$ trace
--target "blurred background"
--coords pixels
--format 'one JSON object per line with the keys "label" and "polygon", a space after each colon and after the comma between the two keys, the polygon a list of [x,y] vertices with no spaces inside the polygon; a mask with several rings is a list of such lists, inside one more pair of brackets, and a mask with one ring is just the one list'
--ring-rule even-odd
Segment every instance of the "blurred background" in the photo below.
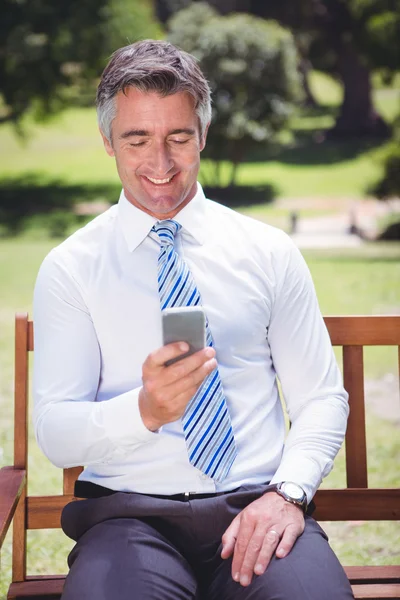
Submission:
{"label": "blurred background", "polygon": [[[167,39],[196,56],[213,89],[213,118],[199,176],[208,196],[243,213],[286,230],[301,249],[313,275],[323,314],[399,314],[400,302],[400,0],[214,0],[207,3],[187,0],[0,0],[0,466],[12,463],[13,417],[13,321],[15,310],[30,311],[34,282],[41,261],[52,247],[119,199],[120,185],[113,160],[105,154],[97,128],[94,100],[99,77],[112,52],[119,47],[144,38]],[[370,482],[381,487],[400,484],[400,407],[396,350],[373,348],[365,355]],[[393,564],[400,560],[398,523],[347,523],[325,524],[335,550],[344,564]],[[72,544],[56,531],[29,532],[29,571],[66,573],[66,555]],[[30,493],[60,493],[61,474],[40,455],[32,439],[30,462]],[[10,538],[2,551],[0,598],[4,598],[10,577]],[[323,485],[344,486],[344,458],[339,455],[334,471]]]}

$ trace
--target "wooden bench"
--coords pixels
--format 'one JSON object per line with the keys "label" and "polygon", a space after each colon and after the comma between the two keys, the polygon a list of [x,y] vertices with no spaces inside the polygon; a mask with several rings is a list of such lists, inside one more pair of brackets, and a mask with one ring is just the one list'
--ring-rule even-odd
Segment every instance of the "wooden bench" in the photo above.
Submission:
{"label": "wooden bench", "polygon": [[[343,489],[325,489],[318,491],[315,499],[317,506],[315,517],[322,521],[361,521],[400,520],[400,488],[390,489],[368,488],[363,367],[363,346],[386,345],[398,346],[400,363],[400,316],[356,317],[325,317],[333,345],[342,346],[345,387],[349,393],[351,410],[346,438],[346,459],[347,487]],[[29,351],[33,351],[33,325],[25,313],[16,316],[15,379],[15,433],[14,466],[0,469],[0,548],[10,523],[13,519],[13,561],[12,580],[7,599],[38,598],[59,598],[63,587],[65,575],[29,576],[26,571],[27,529],[59,528],[61,511],[65,504],[73,500],[73,485],[82,468],[65,469],[63,476],[63,494],[56,496],[26,496],[28,438],[27,432],[28,396],[28,369]],[[400,598],[400,566],[365,566],[345,566],[356,598],[367,599]]]}

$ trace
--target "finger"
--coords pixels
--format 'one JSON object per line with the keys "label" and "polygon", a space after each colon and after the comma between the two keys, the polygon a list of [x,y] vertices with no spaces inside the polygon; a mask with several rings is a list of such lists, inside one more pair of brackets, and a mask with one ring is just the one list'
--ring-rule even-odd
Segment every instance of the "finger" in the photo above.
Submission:
{"label": "finger", "polygon": [[175,358],[189,350],[189,345],[185,342],[177,342],[175,343],[169,344],[161,347],[149,354],[143,364],[143,370],[152,370],[158,368],[164,367],[165,362],[174,358]]}
{"label": "finger", "polygon": [[209,361],[213,360],[214,369],[217,365],[215,358],[215,350],[211,347],[207,347],[198,352],[179,361],[169,366],[164,369],[164,378],[165,384],[173,383],[193,373],[199,369]]}
{"label": "finger", "polygon": [[240,526],[240,515],[238,515],[232,522],[230,526],[227,529],[222,537],[222,541],[223,549],[222,547],[221,558],[225,559],[232,555],[234,549]]}
{"label": "finger", "polygon": [[264,573],[268,566],[276,548],[277,548],[281,536],[276,529],[272,527],[266,532],[262,546],[258,555],[257,560],[254,567],[254,573],[257,575],[261,575]]}
{"label": "finger", "polygon": [[249,541],[254,533],[255,525],[255,521],[252,509],[247,507],[247,511],[242,513],[242,517],[240,523],[240,527],[234,549],[232,564],[232,576],[235,581],[239,581],[243,562]]}
{"label": "finger", "polygon": [[[248,542],[240,573],[240,583],[242,586],[246,586],[250,584],[255,570],[255,566],[258,562],[259,556],[266,538],[266,532],[267,528],[265,523],[259,522],[254,530],[253,534]],[[276,543],[278,540],[277,536]]]}
{"label": "finger", "polygon": [[177,400],[179,396],[186,395],[186,402],[194,395],[201,384],[204,380],[217,366],[216,360],[214,358],[200,365],[200,367],[184,376],[181,377],[166,386],[163,378],[163,396],[169,398]]}
{"label": "finger", "polygon": [[148,429],[154,431],[164,424],[179,419],[184,412],[189,401],[196,393],[201,383],[205,377],[215,369],[216,363],[215,359],[211,359],[194,372],[170,385],[165,385],[164,377],[165,369],[156,373],[153,371],[151,376],[147,375],[147,379],[143,373],[143,385],[142,392],[139,397],[140,410],[143,421]]}
{"label": "finger", "polygon": [[285,530],[283,534],[282,538],[276,551],[276,556],[279,558],[283,558],[289,554],[295,543],[298,537],[301,535],[302,531],[300,531],[296,525],[288,525]]}

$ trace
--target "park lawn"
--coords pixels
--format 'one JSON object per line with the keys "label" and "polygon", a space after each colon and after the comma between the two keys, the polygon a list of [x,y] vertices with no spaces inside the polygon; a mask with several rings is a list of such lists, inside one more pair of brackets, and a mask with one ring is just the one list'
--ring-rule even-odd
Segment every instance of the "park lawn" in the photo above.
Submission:
{"label": "park lawn", "polygon": [[[15,137],[9,127],[0,127],[0,162],[2,166],[0,180],[10,177],[22,178],[26,175],[35,174],[38,184],[59,179],[66,184],[106,184],[119,182],[114,160],[106,155],[98,132],[94,109],[70,109],[55,121],[34,130],[38,133],[22,145]],[[240,166],[238,172],[238,183],[242,185],[253,185],[272,184],[280,197],[301,197],[318,195],[333,198],[339,196],[359,198],[364,196],[366,187],[372,184],[381,174],[381,167],[377,159],[382,148],[365,147],[355,143],[347,154],[342,144],[316,144],[289,149],[276,156],[260,162],[245,163]],[[115,202],[118,198],[105,198]]]}
{"label": "park lawn", "polygon": [[[399,245],[373,245],[351,251],[308,251],[304,253],[314,279],[323,314],[349,314],[398,313],[400,306],[400,290],[397,284],[400,278]],[[13,319],[15,310],[31,310],[31,297],[37,271],[44,256],[58,241],[46,239],[33,239],[26,235],[16,239],[0,240],[0,279],[2,283],[0,290],[0,362],[1,366],[0,387],[0,411],[2,415],[2,426],[0,432],[0,446],[3,455],[1,464],[9,464],[12,459],[12,421]],[[398,549],[399,525],[390,523],[345,524],[327,523],[326,527],[331,537],[331,543],[344,564],[390,564],[400,558]],[[378,418],[368,411],[368,436],[371,446],[369,465],[371,483],[384,486],[397,485],[400,475],[398,424]],[[29,570],[38,573],[62,573],[67,571],[66,557],[73,544],[58,531],[29,532]],[[58,493],[61,488],[61,472],[50,464],[37,447],[31,433],[30,470],[30,494]],[[381,378],[388,373],[396,373],[396,353],[374,348],[374,355],[366,358],[366,373],[368,378]],[[0,598],[4,597],[10,576],[10,536],[8,536],[2,554],[2,565],[0,585]],[[344,482],[344,459],[340,452],[333,471],[324,484],[340,487]]]}
{"label": "park lawn", "polygon": [[[343,156],[343,149],[340,143],[330,143],[289,149],[266,161],[244,163],[239,166],[237,176],[237,185],[248,186],[261,186],[267,184],[272,185],[276,191],[278,198],[305,198],[310,197],[333,198],[348,198],[357,199],[365,197],[367,191],[380,177],[382,173],[382,168],[378,158],[382,151],[382,147],[376,148],[366,148],[359,150],[359,143],[354,143],[354,151],[347,157]],[[229,163],[222,163],[222,183],[227,186],[230,169]],[[203,161],[203,172],[207,172],[207,162]]]}
{"label": "park lawn", "polygon": [[[381,168],[378,158],[384,146],[372,146],[366,142],[342,143],[310,143],[310,137],[333,124],[334,114],[341,96],[340,86],[331,78],[315,71],[311,78],[311,86],[321,106],[317,111],[296,111],[289,126],[293,129],[308,136],[306,143],[288,147],[275,156],[263,156],[261,160],[242,164],[238,172],[238,183],[244,185],[273,184],[280,197],[303,197],[313,195],[331,198],[343,197],[359,198],[365,196],[365,189],[381,175]],[[106,155],[97,128],[95,110],[91,108],[76,108],[68,110],[44,125],[33,124],[27,120],[26,128],[29,136],[24,141],[17,139],[10,125],[0,126],[0,162],[2,166],[0,180],[10,177],[21,178],[25,175],[34,174],[39,184],[57,179],[67,184],[99,184],[118,183],[118,178],[113,159]],[[388,120],[392,121],[399,108],[399,89],[376,86],[374,93],[375,104]],[[112,202],[118,198],[104,198]]]}

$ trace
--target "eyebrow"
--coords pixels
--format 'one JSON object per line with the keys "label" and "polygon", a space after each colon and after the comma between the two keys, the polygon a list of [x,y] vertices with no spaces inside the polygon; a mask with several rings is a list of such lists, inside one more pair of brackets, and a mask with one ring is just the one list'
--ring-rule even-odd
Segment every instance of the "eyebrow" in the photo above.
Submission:
{"label": "eyebrow", "polygon": [[[131,137],[143,137],[152,135],[148,131],[139,129],[133,129],[124,132],[118,137],[121,139],[125,139]],[[190,135],[195,135],[195,130],[191,128],[180,128],[172,130],[167,135],[185,134]]]}
{"label": "eyebrow", "polygon": [[183,128],[179,129],[176,129],[170,132],[169,135],[183,134],[182,133],[189,135],[193,135],[195,134],[195,130],[191,128]]}

